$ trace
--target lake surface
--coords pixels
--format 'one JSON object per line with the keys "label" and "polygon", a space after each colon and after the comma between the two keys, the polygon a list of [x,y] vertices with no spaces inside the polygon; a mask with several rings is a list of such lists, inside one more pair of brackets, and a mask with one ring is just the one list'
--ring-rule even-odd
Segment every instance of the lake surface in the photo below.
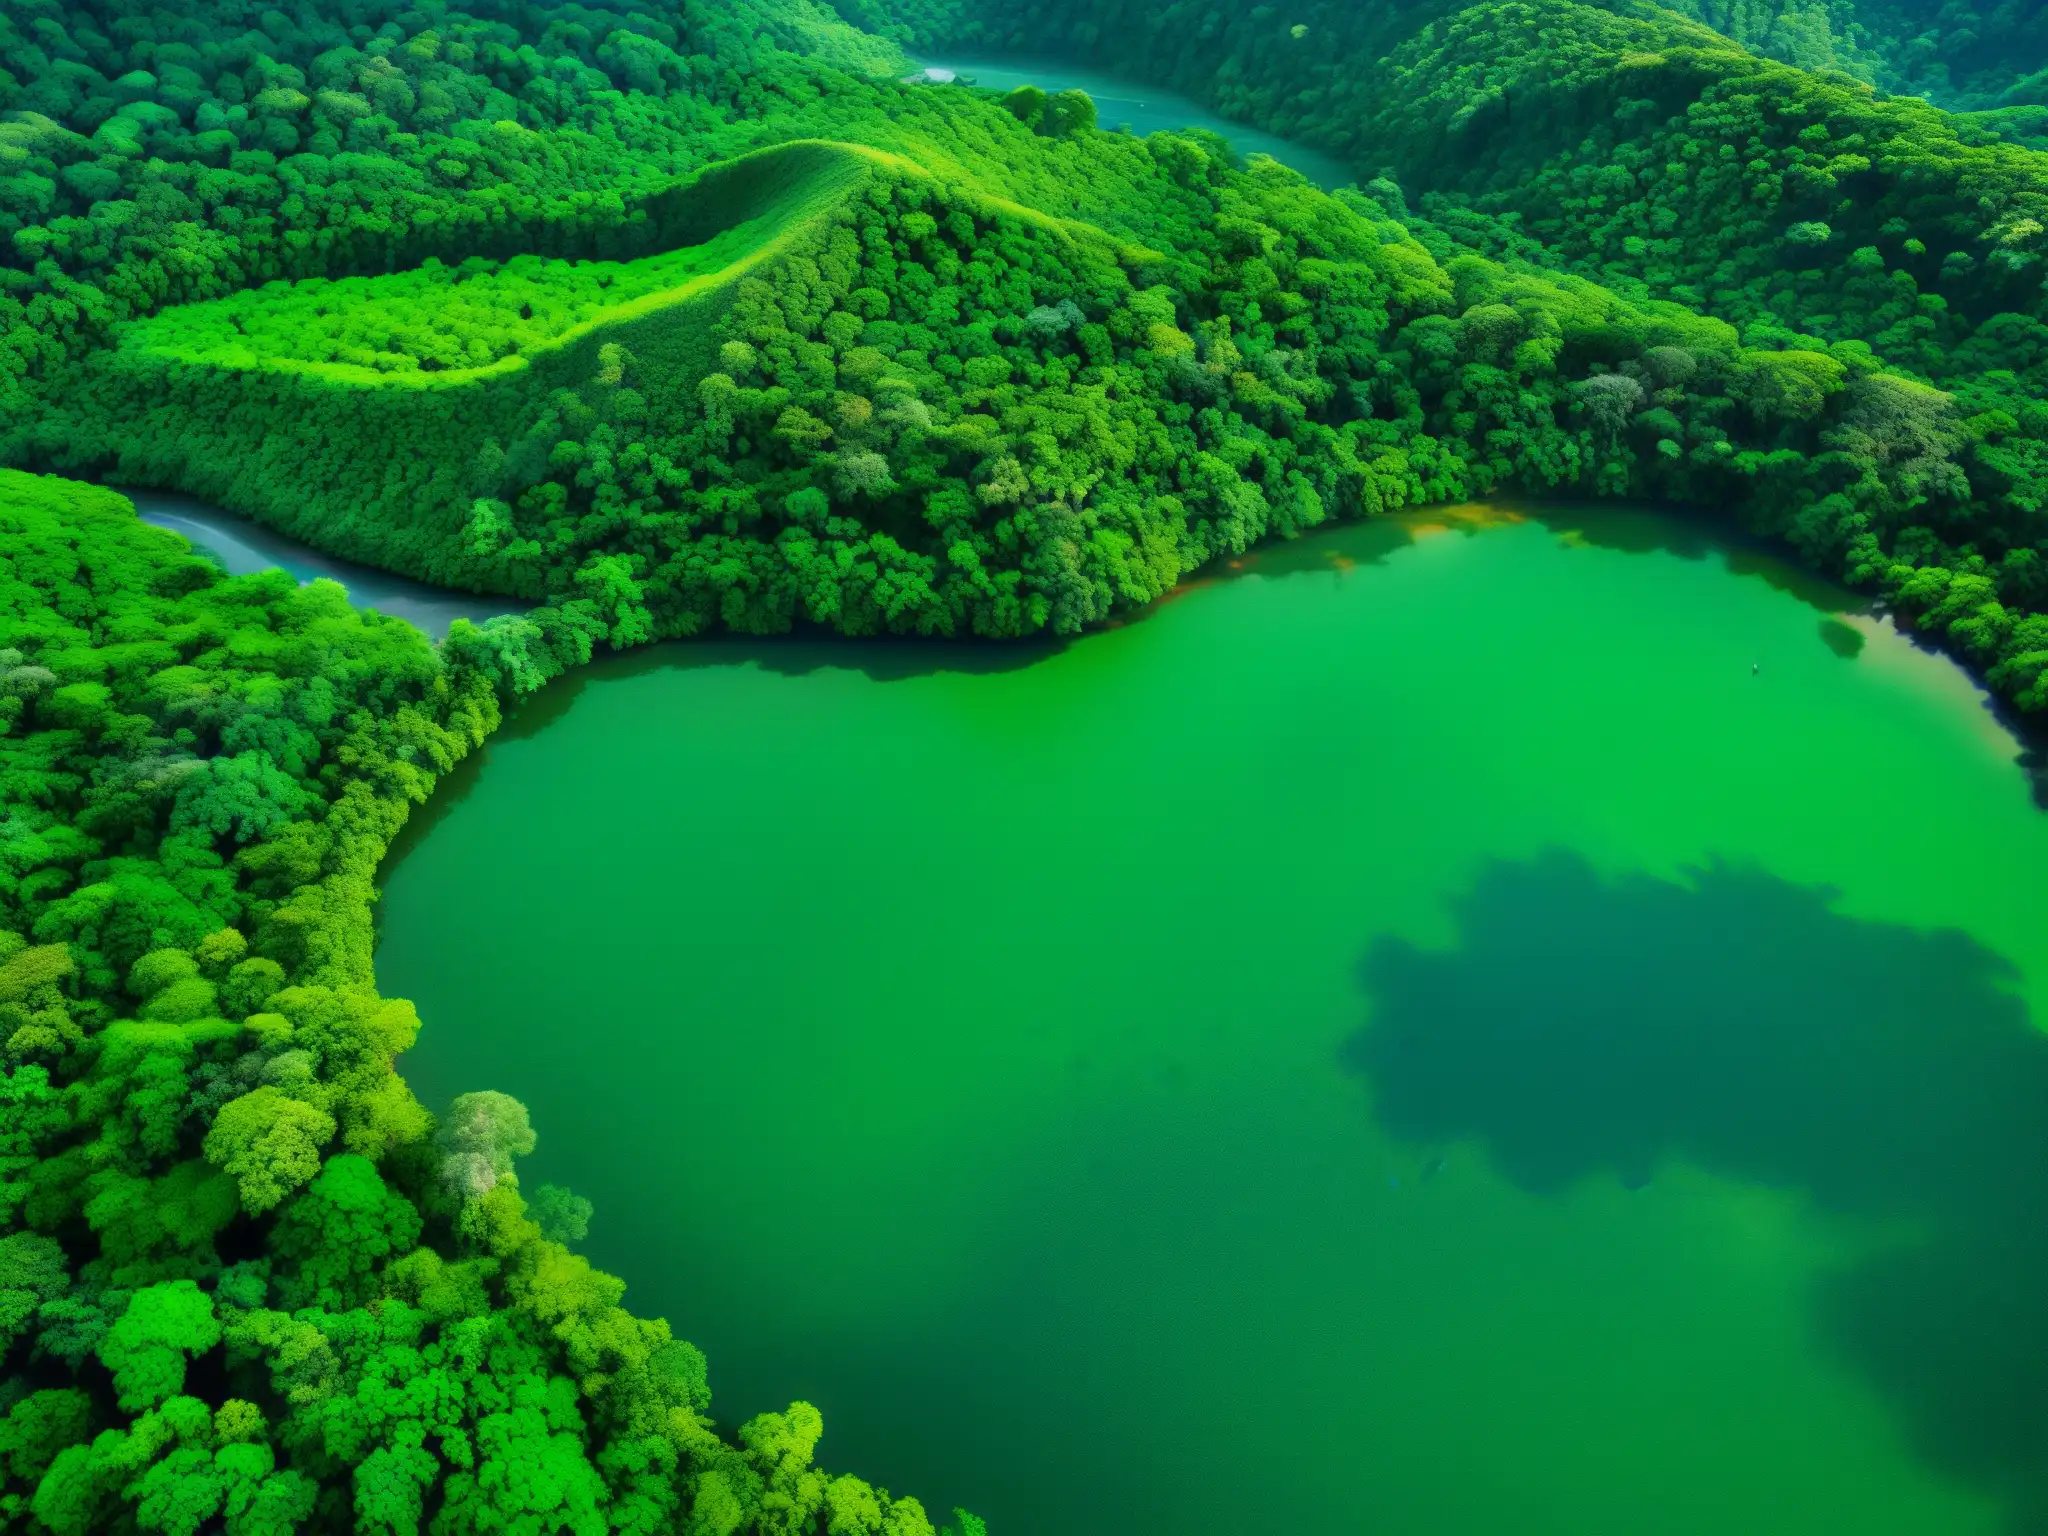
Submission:
{"label": "lake surface", "polygon": [[1006,92],[1029,83],[1052,93],[1072,89],[1084,90],[1096,101],[1100,126],[1107,131],[1123,128],[1142,136],[1158,131],[1200,127],[1226,136],[1241,154],[1264,153],[1296,170],[1325,191],[1352,185],[1359,179],[1355,171],[1338,158],[1244,124],[1223,118],[1193,99],[1131,80],[1053,60],[1033,61],[1006,58],[999,61],[949,54],[916,58],[919,68],[945,70],[982,88]]}
{"label": "lake surface", "polygon": [[486,1086],[524,1098],[541,1136],[525,1182],[562,1181],[596,1202],[588,1253],[707,1351],[723,1420],[806,1397],[825,1410],[827,1464],[987,1517],[998,1536],[1262,1536],[1266,1533],[1992,1533],[2040,1528],[2048,1491],[2048,999],[2048,829],[2006,735],[1962,673],[1784,567],[1654,514],[1488,508],[1357,525],[1264,553],[1122,628],[1035,653],[830,644],[672,646],[587,669],[538,699],[442,790],[384,876],[382,988],[418,1000],[427,1028],[404,1068],[427,1103]]}
{"label": "lake surface", "polygon": [[513,599],[464,593],[329,556],[256,521],[177,493],[122,487],[120,492],[134,502],[142,521],[180,533],[233,576],[282,567],[304,584],[318,578],[332,579],[347,587],[352,604],[405,619],[438,640],[457,616],[480,623],[493,615],[522,610],[526,605]]}

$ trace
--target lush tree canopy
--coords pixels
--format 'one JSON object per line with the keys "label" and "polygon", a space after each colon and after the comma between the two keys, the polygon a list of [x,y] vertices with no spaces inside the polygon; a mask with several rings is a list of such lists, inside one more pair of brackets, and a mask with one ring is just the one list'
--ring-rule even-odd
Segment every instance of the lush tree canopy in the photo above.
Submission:
{"label": "lush tree canopy", "polygon": [[[1881,93],[1843,74],[1811,73],[1758,57],[1668,10],[1541,0],[1475,6],[1306,3],[1285,14],[1269,6],[1161,7],[1116,0],[841,0],[846,16],[907,43],[1015,47],[1046,35],[1207,98],[1224,111],[1348,157],[1378,212],[1398,219],[1448,272],[1469,252],[1525,280],[1585,277],[1632,311],[1664,302],[1727,321],[1746,352],[1783,356],[1742,365],[1750,411],[1791,412],[1814,389],[1816,441],[1800,487],[1676,482],[1633,462],[1624,481],[1599,468],[1588,481],[1702,504],[1743,507],[1753,524],[1785,537],[1824,570],[1878,590],[1907,618],[1985,668],[1995,688],[2027,709],[2042,708],[2048,443],[2042,368],[2048,250],[2048,157],[1992,138],[1975,120]],[[1661,423],[1668,408],[1581,376],[1573,385],[1580,406]],[[1687,438],[1657,436],[1690,462]],[[1892,477],[1893,490],[1874,497],[1871,476]]]}
{"label": "lush tree canopy", "polygon": [[619,1305],[625,1287],[561,1245],[588,1230],[589,1203],[555,1188],[528,1211],[513,1165],[536,1141],[522,1106],[498,1093],[462,1096],[437,1123],[392,1069],[419,1026],[410,1005],[379,997],[370,970],[370,881],[407,811],[498,722],[498,692],[457,646],[438,652],[410,625],[353,611],[331,582],[301,588],[282,572],[230,580],[110,492],[0,470],[0,785],[0,1052],[0,1331],[0,1517],[12,1530],[273,1533],[296,1529],[421,1530],[839,1531],[931,1536],[919,1504],[813,1468],[819,1416],[804,1403],[723,1434],[713,1422],[702,1354]]}
{"label": "lush tree canopy", "polygon": [[[509,0],[322,0],[291,15],[246,1],[0,0],[0,460],[206,494],[333,551],[536,607],[429,642],[280,572],[231,580],[104,490],[6,469],[0,487],[0,1514],[28,1529],[930,1533],[921,1506],[813,1465],[823,1424],[808,1404],[719,1427],[703,1357],[572,1251],[594,1214],[573,1192],[519,1185],[537,1131],[518,1102],[482,1089],[430,1114],[392,1069],[420,1020],[374,988],[369,917],[376,866],[407,816],[521,697],[605,647],[723,631],[1009,637],[1073,633],[1153,601],[1205,562],[1338,519],[1503,490],[1653,498],[1741,516],[1949,645],[2022,709],[2048,708],[2047,159],[1982,122],[1802,68],[1819,11],[1699,12],[1794,64],[1758,57],[1696,20],[1626,3],[1155,5],[1119,0],[688,0],[636,11]],[[1059,36],[1349,158],[1361,184],[1332,195],[1211,135],[1104,133],[1086,94],[908,85],[897,43]],[[1906,0],[1828,21],[1851,63],[1881,83],[1928,79],[2017,113],[2033,98],[1942,9],[1930,51],[1897,42],[1918,13]]]}

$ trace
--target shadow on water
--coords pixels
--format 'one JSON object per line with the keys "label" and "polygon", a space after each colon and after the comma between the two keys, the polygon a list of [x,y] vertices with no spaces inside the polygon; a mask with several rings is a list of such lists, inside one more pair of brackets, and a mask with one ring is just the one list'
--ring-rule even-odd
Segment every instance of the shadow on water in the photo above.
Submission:
{"label": "shadow on water", "polygon": [[1772,588],[1826,615],[1867,612],[1869,602],[1839,584],[1797,566],[1782,543],[1751,534],[1731,519],[1710,516],[1693,507],[1656,508],[1606,503],[1549,503],[1516,501],[1506,504],[1573,543],[1629,554],[1661,553],[1689,561],[1721,558],[1732,575],[1757,577]]}
{"label": "shadow on water", "polygon": [[505,743],[530,739],[564,717],[587,690],[662,672],[751,666],[777,675],[799,677],[830,670],[858,672],[870,681],[887,684],[946,674],[988,675],[1027,668],[1060,653],[1072,642],[1061,639],[1030,642],[958,642],[910,638],[859,640],[800,634],[780,637],[673,641],[605,656],[567,673],[509,711],[500,729],[439,782],[425,805],[415,809],[386,854],[379,873],[385,879],[472,792],[494,749]]}
{"label": "shadow on water", "polygon": [[[1508,500],[1482,504],[1504,518],[1519,514],[1540,523],[1570,542],[1625,553],[1665,553],[1685,560],[1722,559],[1732,576],[1752,576],[1821,614],[1818,631],[1821,642],[1844,660],[1855,660],[1865,648],[1864,634],[1839,616],[1879,618],[1917,649],[1935,655],[1961,671],[1960,663],[1931,637],[1889,616],[1883,605],[1800,566],[1783,542],[1750,533],[1734,521],[1712,517],[1693,507],[1656,508],[1612,503],[1549,503]],[[2040,716],[2025,714],[1971,679],[1982,704],[2021,746],[2017,764],[2028,781],[2036,807],[2048,811],[2048,724]]]}
{"label": "shadow on water", "polygon": [[1869,1224],[1867,1253],[1824,1274],[1814,1297],[1816,1335],[1893,1403],[1914,1449],[1941,1471],[1987,1488],[2009,1504],[2016,1532],[2048,1531],[2048,1038],[2030,1023],[2009,964],[1963,935],[1851,920],[1830,909],[1831,894],[1744,870],[1709,868],[1685,886],[1639,875],[1607,882],[1576,857],[1554,852],[1531,862],[1492,865],[1456,907],[1461,947],[1442,953],[1385,940],[1362,963],[1373,1020],[1343,1047],[1347,1065],[1369,1079],[1379,1120],[1389,1133],[1422,1145],[1477,1141],[1504,1177],[1531,1194],[1553,1197],[1588,1176],[1612,1175],[1636,1189],[1664,1159],[1680,1159],[1722,1176],[1800,1193],[1820,1211]]}
{"label": "shadow on water", "polygon": [[1536,523],[1570,544],[1628,554],[1666,554],[1689,562],[1720,558],[1733,576],[1753,576],[1825,616],[1868,612],[1870,603],[1842,586],[1800,568],[1788,558],[1782,546],[1745,532],[1738,524],[1690,508],[1498,498],[1480,502],[1448,504],[1327,526],[1299,538],[1268,543],[1211,568],[1217,575],[1245,572],[1274,576],[1384,564],[1389,556],[1426,538],[1450,534],[1473,535],[1509,525]]}
{"label": "shadow on water", "polygon": [[1863,631],[1832,616],[1821,618],[1818,627],[1818,635],[1824,645],[1837,656],[1845,660],[1853,660],[1862,654],[1867,642]]}

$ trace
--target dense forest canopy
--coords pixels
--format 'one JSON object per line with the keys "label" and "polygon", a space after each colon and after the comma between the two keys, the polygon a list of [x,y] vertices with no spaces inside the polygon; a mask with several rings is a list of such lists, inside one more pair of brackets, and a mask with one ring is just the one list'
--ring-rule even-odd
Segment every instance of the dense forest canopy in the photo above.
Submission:
{"label": "dense forest canopy", "polygon": [[1671,8],[1704,22],[1759,54],[1812,71],[1839,71],[1896,93],[1924,96],[1942,106],[1961,110],[2039,107],[2048,102],[2048,17],[2039,5],[2015,0],[1980,7],[1946,0],[1830,0],[1826,3],[1798,3],[1794,0],[1685,0]]}
{"label": "dense forest canopy", "polygon": [[[1746,347],[1841,361],[1853,385],[1871,367],[1923,388],[1889,395],[1879,440],[1846,423],[1824,427],[1824,461],[1839,471],[1879,463],[1915,466],[1914,513],[1897,524],[1810,485],[1791,537],[1814,559],[1861,582],[1879,567],[1847,553],[1866,532],[1937,599],[1922,623],[1963,637],[2003,631],[2009,660],[2039,649],[2041,539],[2043,263],[2048,257],[2048,159],[1916,100],[1891,98],[1845,76],[1809,73],[1759,58],[1667,10],[1540,0],[1481,6],[1303,5],[1292,10],[1060,0],[842,0],[847,16],[906,43],[1027,49],[1049,35],[1098,60],[1124,60],[1235,115],[1350,158],[1370,199],[1448,262],[1470,250],[1525,275],[1574,272],[1634,301],[1667,301],[1729,321]],[[2034,699],[2009,665],[1999,686]]]}
{"label": "dense forest canopy", "polygon": [[[1593,0],[1603,8],[1638,18],[1691,18],[1758,55],[1811,71],[1840,73],[1900,95],[1920,95],[1950,110],[2024,112],[2048,104],[2048,22],[2040,5],[2019,0],[1983,7],[1938,0],[1683,0],[1662,9],[1628,0]],[[1224,42],[1225,72],[1247,38],[1271,31],[1276,21],[1294,43],[1339,38],[1353,57],[1377,56],[1406,34],[1461,9],[1445,0],[1390,5],[1383,0],[1305,0],[1292,6],[1214,4],[1205,1],[1146,6],[1143,23],[1153,32],[1140,62],[1155,69],[1181,51]],[[1060,6],[1008,0],[833,0],[841,12],[864,27],[914,48],[942,43],[1020,49],[1024,57],[1088,48],[1129,33],[1127,23],[1093,14],[1070,19]]]}
{"label": "dense forest canopy", "polygon": [[[603,648],[722,631],[1010,637],[1074,633],[1155,600],[1205,562],[1338,519],[1506,490],[1643,497],[1738,515],[1950,647],[2020,710],[2048,709],[2047,157],[1893,87],[2023,112],[2028,14],[1967,27],[1952,6],[1677,13],[1629,3],[1145,5],[1125,0],[692,0],[649,7],[401,0],[269,5],[0,0],[0,460],[210,496],[336,553],[537,606],[440,644],[277,574],[229,580],[111,494],[50,475],[0,471],[0,1177],[0,1511],[26,1529],[930,1533],[921,1505],[811,1464],[822,1423],[803,1403],[729,1429],[714,1421],[704,1358],[573,1252],[588,1205],[516,1177],[535,1132],[514,1100],[480,1091],[430,1114],[392,1069],[419,1021],[375,990],[368,926],[375,866],[407,815],[518,699]],[[1360,184],[1332,195],[1209,134],[1104,132],[1086,95],[909,84],[903,47],[945,42],[1040,50],[1051,40],[1202,93],[1226,111],[1346,156]]]}
{"label": "dense forest canopy", "polygon": [[152,1531],[805,1530],[826,1511],[835,1530],[930,1536],[921,1507],[810,1466],[822,1423],[808,1404],[718,1434],[701,1353],[619,1307],[623,1286],[562,1246],[588,1223],[588,1204],[555,1187],[522,1193],[513,1166],[536,1142],[518,1102],[487,1091],[460,1097],[436,1122],[391,1068],[419,1027],[410,1004],[378,997],[371,974],[370,881],[409,808],[498,723],[498,694],[464,631],[437,651],[409,624],[356,612],[332,582],[302,588],[282,572],[230,579],[109,492],[0,470],[0,756],[8,813],[0,907],[0,1018],[8,1067],[0,1118],[0,1327],[11,1371],[0,1391],[0,1515],[11,1529]]}

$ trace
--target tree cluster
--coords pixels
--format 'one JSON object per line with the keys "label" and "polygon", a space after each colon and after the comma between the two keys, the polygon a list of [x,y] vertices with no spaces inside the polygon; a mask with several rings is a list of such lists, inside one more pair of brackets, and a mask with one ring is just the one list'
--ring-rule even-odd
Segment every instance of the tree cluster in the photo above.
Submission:
{"label": "tree cluster", "polygon": [[382,372],[441,372],[481,368],[555,340],[613,309],[682,285],[716,259],[696,247],[630,262],[578,261],[523,255],[502,263],[475,257],[451,267],[431,257],[410,272],[379,278],[351,277],[268,284],[215,301],[166,309],[129,332],[128,343],[215,368],[248,368],[273,360],[339,364]]}
{"label": "tree cluster", "polygon": [[2048,708],[2047,183],[2038,154],[1933,108],[1757,58],[1673,13],[1524,0],[1482,7],[841,0],[848,17],[903,41],[1062,37],[1352,159],[1364,183],[1333,196],[1208,134],[1104,134],[1085,95],[905,86],[896,49],[803,0],[742,0],[628,12],[507,0],[322,0],[290,16],[240,0],[0,4],[0,458],[206,494],[335,552],[538,606],[428,643],[279,573],[229,580],[104,491],[0,471],[0,1520],[50,1531],[537,1530],[929,1536],[921,1507],[811,1464],[821,1425],[802,1403],[724,1433],[711,1419],[703,1358],[573,1253],[589,1203],[517,1179],[535,1131],[515,1101],[478,1092],[431,1116],[391,1068],[419,1021],[373,987],[369,918],[375,867],[407,815],[520,697],[605,647],[720,630],[1017,637],[1075,632],[1151,602],[1204,563],[1336,519],[1505,490],[1629,496],[1737,512],[1954,647],[2022,708]]}
{"label": "tree cluster", "polygon": [[[321,542],[447,583],[542,598],[576,644],[544,642],[530,618],[457,635],[509,689],[552,675],[590,644],[818,624],[851,634],[1016,636],[1074,632],[1155,598],[1206,561],[1337,518],[1507,489],[1643,496],[1743,512],[1824,568],[1875,589],[1981,665],[2008,696],[2035,707],[2047,658],[2024,474],[2002,503],[1990,496],[2021,427],[1990,433],[1961,396],[1887,369],[1866,343],[1722,322],[1517,260],[1492,260],[1409,213],[1390,182],[1328,197],[1270,161],[1240,171],[1215,139],[1086,134],[1105,154],[1149,168],[1124,218],[1175,236],[1172,254],[929,176],[891,156],[808,142],[760,153],[722,175],[735,186],[780,188],[756,219],[787,226],[683,323],[666,311],[593,333],[546,368],[425,394],[378,380],[284,379],[128,344],[85,360],[46,429],[58,452],[110,460],[124,476],[169,481],[285,521]],[[163,314],[134,335],[237,332],[250,347],[329,290],[310,282]],[[354,280],[368,294],[419,292],[412,275]]]}
{"label": "tree cluster", "polygon": [[[1880,592],[1906,617],[1986,670],[1996,689],[2028,708],[2041,708],[2048,529],[2048,414],[2042,407],[2048,249],[2048,158],[1919,101],[1889,98],[1845,74],[1807,72],[1755,56],[1674,13],[1543,0],[1465,6],[1305,3],[1285,13],[1268,6],[1139,5],[1135,0],[842,0],[846,15],[907,42],[1022,48],[1034,37],[1061,35],[1085,56],[1116,62],[1207,98],[1222,111],[1349,158],[1377,193],[1367,193],[1447,262],[1470,250],[1525,276],[1582,275],[1636,307],[1668,301],[1731,322],[1746,350],[1833,358],[1844,371],[1798,490],[1720,487],[1696,478],[1682,498],[1734,507],[1830,573]],[[1631,475],[1637,487],[1673,494],[1661,477]],[[1901,381],[1879,386],[1856,382],[1873,371]],[[1396,181],[1424,194],[1411,211]],[[1852,404],[1878,386],[1886,404]],[[1887,423],[1874,435],[1849,421]]]}
{"label": "tree cluster", "polygon": [[500,719],[491,679],[402,622],[353,611],[332,582],[299,588],[283,571],[230,579],[105,490],[0,470],[0,1196],[0,1524],[64,1536],[111,1530],[268,1536],[312,1528],[370,1533],[502,1531],[933,1534],[920,1506],[812,1465],[823,1423],[803,1402],[723,1433],[714,1422],[702,1353],[619,1305],[625,1287],[562,1245],[588,1228],[589,1202],[548,1186],[526,1201],[513,1164],[536,1143],[522,1106],[496,1093],[462,1095],[436,1120],[392,1069],[420,1023],[409,1004],[379,997],[371,973],[370,903],[376,866],[409,811]]}
{"label": "tree cluster", "polygon": [[792,63],[802,53],[859,71],[894,67],[896,50],[830,19],[807,0],[747,0],[646,13],[489,0],[464,13],[435,0],[340,0],[287,15],[256,0],[146,6],[127,0],[8,0],[0,9],[0,419],[19,417],[22,389],[57,361],[103,343],[118,322],[176,303],[222,296],[273,280],[411,269],[431,255],[452,261],[556,252],[605,256],[625,217],[625,199],[723,153],[748,120],[789,107],[786,91],[816,94]]}

